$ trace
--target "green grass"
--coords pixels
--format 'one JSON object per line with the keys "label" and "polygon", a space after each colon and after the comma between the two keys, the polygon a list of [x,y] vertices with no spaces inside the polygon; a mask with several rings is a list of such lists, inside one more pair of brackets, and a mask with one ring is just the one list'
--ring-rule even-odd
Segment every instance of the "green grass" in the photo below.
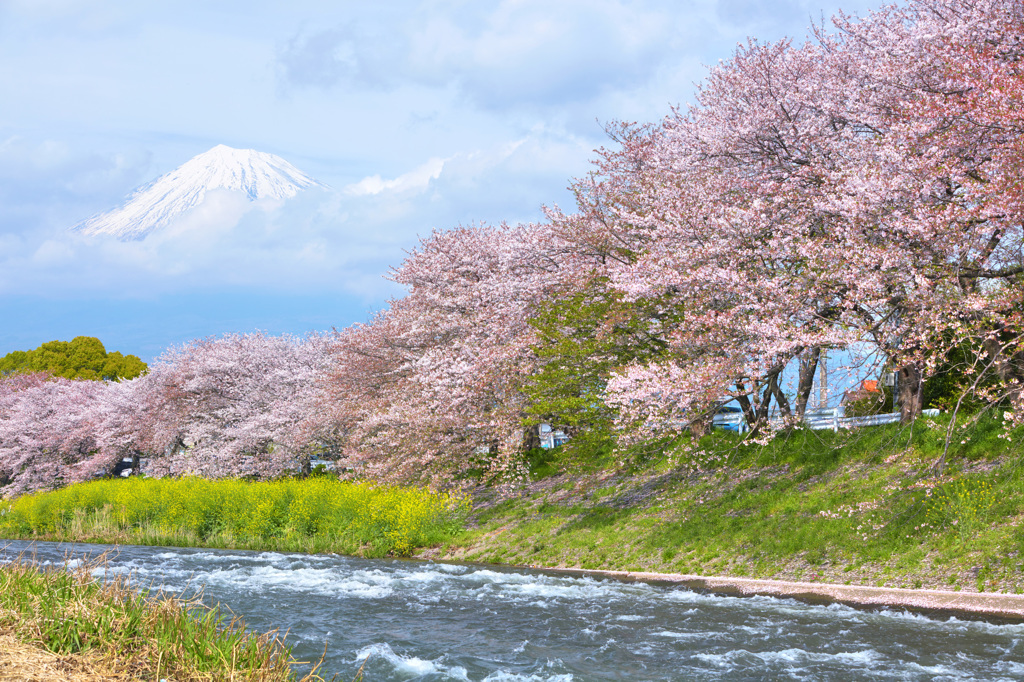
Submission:
{"label": "green grass", "polygon": [[[91,576],[96,565],[83,565],[71,572],[62,567],[42,568],[18,561],[0,566],[0,628],[24,641],[60,655],[91,653],[132,673],[133,679],[173,679],[182,682],[218,680],[282,681],[295,679],[290,652],[277,635],[249,633],[238,619],[226,619],[219,611],[166,596],[152,598],[131,590],[120,576],[101,581]],[[302,680],[321,679],[311,673]]]}
{"label": "green grass", "polygon": [[664,461],[650,463],[646,469],[586,476],[580,488],[567,494],[557,480],[548,481],[544,494],[510,501],[475,512],[477,528],[447,545],[445,557],[489,561],[496,555],[513,564],[734,575],[869,584],[1019,591],[1024,587],[1024,429],[1004,437],[996,419],[983,420],[958,434],[941,476],[935,466],[942,453],[947,420],[921,418],[912,428],[894,425],[841,433],[800,431],[778,437],[765,446],[740,445],[737,435],[718,432],[701,440],[704,466],[681,466],[685,460],[670,451]]}
{"label": "green grass", "polygon": [[468,507],[467,498],[423,489],[342,482],[327,478],[296,479],[265,482],[190,478],[174,479],[137,479],[96,481],[24,496],[0,506],[0,536],[21,539],[37,539],[312,552],[330,551],[374,557],[409,555],[415,548],[442,543],[459,530]]}

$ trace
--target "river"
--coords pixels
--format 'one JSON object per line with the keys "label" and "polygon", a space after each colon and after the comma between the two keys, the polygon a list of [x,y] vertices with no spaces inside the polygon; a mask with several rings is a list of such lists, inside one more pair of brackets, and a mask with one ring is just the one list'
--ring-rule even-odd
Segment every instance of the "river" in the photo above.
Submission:
{"label": "river", "polygon": [[901,611],[864,611],[838,605],[810,605],[785,598],[709,596],[682,588],[491,567],[394,560],[367,560],[340,556],[154,547],[85,545],[2,541],[2,558],[8,560],[22,553],[46,564],[108,552],[106,571],[131,575],[136,584],[182,594],[201,588],[205,602],[225,605],[256,631],[281,630],[299,660],[316,660],[326,648],[325,672],[347,682],[363,665],[366,682],[446,680],[559,682],[669,680],[882,679],[905,680],[1024,680],[1024,626],[949,618],[933,619]]}

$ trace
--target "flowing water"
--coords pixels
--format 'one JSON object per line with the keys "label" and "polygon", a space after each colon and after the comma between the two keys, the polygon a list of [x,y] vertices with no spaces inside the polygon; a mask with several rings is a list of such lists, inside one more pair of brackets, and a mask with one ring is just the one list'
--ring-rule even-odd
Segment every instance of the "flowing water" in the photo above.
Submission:
{"label": "flowing water", "polygon": [[900,611],[864,611],[841,606],[819,606],[778,598],[713,596],[681,588],[487,567],[391,560],[367,560],[337,556],[125,546],[119,547],[4,541],[3,558],[34,554],[39,562],[62,563],[67,554],[77,557],[109,551],[106,571],[131,574],[135,583],[178,593],[202,588],[205,602],[224,604],[256,630],[285,629],[294,653],[301,660],[316,660],[326,648],[324,671],[346,682],[363,666],[366,681],[416,680],[531,681],[661,680],[890,679],[901,680],[1024,679],[1024,626],[947,618],[933,619]]}

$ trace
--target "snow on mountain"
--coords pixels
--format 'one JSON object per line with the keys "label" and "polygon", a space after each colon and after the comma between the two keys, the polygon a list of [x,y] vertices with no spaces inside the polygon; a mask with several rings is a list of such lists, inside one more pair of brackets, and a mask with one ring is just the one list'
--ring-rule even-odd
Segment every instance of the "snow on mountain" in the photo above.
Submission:
{"label": "snow on mountain", "polygon": [[223,189],[241,192],[252,201],[264,199],[281,200],[292,198],[301,191],[313,187],[326,187],[278,156],[253,150],[236,149],[223,145],[196,156],[173,171],[138,189],[117,209],[91,217],[70,229],[88,236],[106,235],[125,240],[139,240],[170,224],[182,215],[202,203],[208,190]]}

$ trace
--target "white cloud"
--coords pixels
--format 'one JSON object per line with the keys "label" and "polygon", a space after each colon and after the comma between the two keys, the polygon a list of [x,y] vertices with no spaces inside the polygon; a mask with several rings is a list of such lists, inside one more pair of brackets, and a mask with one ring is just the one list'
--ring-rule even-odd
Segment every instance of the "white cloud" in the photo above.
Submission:
{"label": "white cloud", "polygon": [[439,178],[445,166],[445,159],[437,158],[432,158],[413,170],[390,180],[383,180],[380,175],[369,176],[347,187],[346,192],[356,196],[386,192],[419,192],[427,189],[431,181]]}
{"label": "white cloud", "polygon": [[51,196],[56,192],[63,191],[84,197],[98,194],[117,195],[143,178],[150,165],[151,155],[143,151],[116,149],[101,152],[72,145],[62,139],[34,139],[21,135],[11,135],[0,144],[0,194],[5,190],[11,191],[12,198],[20,202],[31,202],[34,197]]}
{"label": "white cloud", "polygon": [[493,109],[588,100],[610,88],[632,87],[649,77],[671,48],[671,18],[649,3],[628,3],[615,0],[572,0],[554,3],[543,0],[504,0],[498,3],[442,8],[434,3],[423,3],[413,10],[403,9],[404,20],[392,15],[386,25],[354,22],[294,37],[281,52],[278,59],[284,78],[293,85],[326,87],[350,83],[369,89],[391,89],[406,81],[434,87],[455,87],[479,105]]}
{"label": "white cloud", "polygon": [[74,262],[75,255],[74,251],[68,243],[51,239],[45,241],[36,249],[31,258],[32,262],[37,265],[50,267],[55,266],[65,266]]}

